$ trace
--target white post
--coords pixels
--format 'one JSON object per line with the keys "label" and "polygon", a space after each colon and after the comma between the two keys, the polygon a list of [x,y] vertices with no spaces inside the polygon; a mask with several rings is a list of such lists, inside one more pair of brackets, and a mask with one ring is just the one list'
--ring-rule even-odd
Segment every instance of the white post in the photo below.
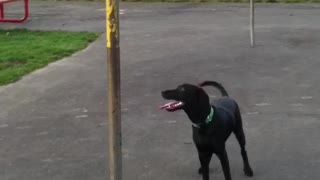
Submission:
{"label": "white post", "polygon": [[254,19],[255,7],[254,7],[255,5],[254,0],[250,0],[250,34],[251,46],[254,47],[255,45],[255,38],[254,23]]}

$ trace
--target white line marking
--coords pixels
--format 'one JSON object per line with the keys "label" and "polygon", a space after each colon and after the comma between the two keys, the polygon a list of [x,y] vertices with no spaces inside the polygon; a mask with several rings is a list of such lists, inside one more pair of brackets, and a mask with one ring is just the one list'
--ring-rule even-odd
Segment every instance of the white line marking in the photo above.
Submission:
{"label": "white line marking", "polygon": [[16,127],[16,129],[22,130],[23,129],[28,129],[32,127],[30,126],[24,126],[20,127]]}
{"label": "white line marking", "polygon": [[258,103],[254,105],[258,106],[270,106],[272,104],[268,103]]}
{"label": "white line marking", "polygon": [[291,106],[299,107],[304,106],[303,104],[299,103],[293,103],[295,104],[291,104]]}
{"label": "white line marking", "polygon": [[47,135],[49,133],[45,131],[44,132],[40,132],[36,134],[36,136],[40,136]]}
{"label": "white line marking", "polygon": [[302,96],[304,97],[300,97],[305,100],[308,99],[312,99],[314,97],[310,96]]}
{"label": "white line marking", "polygon": [[8,127],[8,124],[2,124],[1,126],[0,124],[0,128]]}
{"label": "white line marking", "polygon": [[249,112],[246,114],[251,115],[259,114],[259,112]]}
{"label": "white line marking", "polygon": [[174,121],[168,121],[169,124],[173,124],[177,122],[178,121],[172,120]]}
{"label": "white line marking", "polygon": [[78,119],[79,118],[87,118],[89,116],[87,115],[79,115],[75,117]]}

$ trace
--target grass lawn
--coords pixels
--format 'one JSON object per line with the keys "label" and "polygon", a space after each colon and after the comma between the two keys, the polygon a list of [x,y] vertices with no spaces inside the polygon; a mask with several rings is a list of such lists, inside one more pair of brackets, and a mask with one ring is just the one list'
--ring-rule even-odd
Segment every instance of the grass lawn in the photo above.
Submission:
{"label": "grass lawn", "polygon": [[9,30],[0,30],[0,86],[17,80],[24,75],[36,69],[41,68],[53,61],[58,60],[86,47],[91,42],[95,40],[99,35],[99,33],[83,32],[46,31],[33,31],[21,29]]}

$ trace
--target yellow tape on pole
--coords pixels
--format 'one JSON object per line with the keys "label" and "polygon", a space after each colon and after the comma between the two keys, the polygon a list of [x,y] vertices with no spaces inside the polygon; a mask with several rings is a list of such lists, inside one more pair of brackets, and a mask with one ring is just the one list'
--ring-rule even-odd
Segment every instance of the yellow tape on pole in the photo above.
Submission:
{"label": "yellow tape on pole", "polygon": [[108,48],[115,47],[119,47],[119,13],[118,0],[106,0],[106,47]]}

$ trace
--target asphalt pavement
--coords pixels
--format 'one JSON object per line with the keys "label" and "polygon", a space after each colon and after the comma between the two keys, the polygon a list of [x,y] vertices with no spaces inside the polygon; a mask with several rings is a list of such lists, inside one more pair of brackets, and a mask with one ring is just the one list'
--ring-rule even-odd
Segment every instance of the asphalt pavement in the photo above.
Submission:
{"label": "asphalt pavement", "polygon": [[[191,139],[191,124],[183,112],[170,113],[159,110],[158,106],[166,102],[160,95],[161,90],[173,88],[182,83],[197,83],[204,80],[216,80],[223,84],[231,96],[237,100],[240,105],[243,117],[249,159],[255,174],[253,178],[244,176],[239,147],[233,135],[227,143],[232,176],[236,180],[308,180],[320,178],[320,100],[318,96],[320,87],[320,50],[320,5],[314,4],[287,5],[281,4],[258,4],[256,10],[256,48],[250,48],[249,31],[249,13],[248,4],[150,3],[120,3],[121,35],[121,66],[123,150],[123,179],[134,180],[200,180],[197,170],[199,166],[196,150]],[[101,37],[84,50],[47,66],[28,75],[15,83],[0,87],[0,180],[108,180],[106,133],[107,128],[106,115],[106,56],[104,34],[104,3],[94,2],[53,2],[31,1],[30,18],[22,24],[0,24],[0,28],[20,28],[50,30],[93,31],[102,33]],[[218,159],[214,157],[211,164],[211,179],[223,179],[222,170]],[[9,15],[15,16],[20,13],[19,6],[9,5]],[[219,93],[211,88],[205,88],[212,98],[218,97]]]}

